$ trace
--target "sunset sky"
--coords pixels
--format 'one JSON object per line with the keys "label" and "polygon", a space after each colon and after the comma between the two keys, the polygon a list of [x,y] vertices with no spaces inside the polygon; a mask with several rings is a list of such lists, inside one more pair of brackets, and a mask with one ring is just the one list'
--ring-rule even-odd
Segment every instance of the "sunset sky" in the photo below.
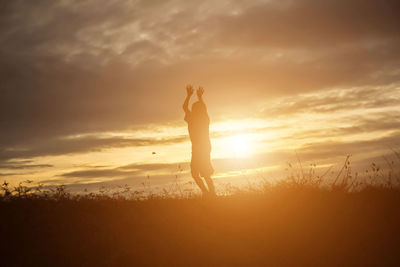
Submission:
{"label": "sunset sky", "polygon": [[259,178],[272,179],[283,177],[286,163],[296,161],[296,152],[305,166],[315,162],[318,171],[337,170],[349,153],[355,167],[363,171],[369,163],[382,161],[382,157],[400,146],[400,2],[396,0],[258,0],[250,1],[216,0],[212,1],[156,0],[129,1],[125,0],[43,0],[33,1],[15,0],[0,3],[0,178],[14,184],[28,179],[48,185],[70,184],[75,189],[128,184],[137,186],[149,175],[153,185],[166,185],[174,181],[176,174],[183,181],[190,181],[189,163],[191,150],[182,108],[186,84],[205,87],[204,95],[211,121],[210,130],[215,180],[220,183],[254,180]]}

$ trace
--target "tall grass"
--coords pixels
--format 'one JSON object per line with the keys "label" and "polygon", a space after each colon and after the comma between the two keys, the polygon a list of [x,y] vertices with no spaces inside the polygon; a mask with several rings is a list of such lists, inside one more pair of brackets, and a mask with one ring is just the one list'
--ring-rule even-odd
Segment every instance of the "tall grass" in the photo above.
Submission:
{"label": "tall grass", "polygon": [[[299,157],[295,163],[287,163],[286,170],[288,174],[284,179],[270,181],[266,179],[256,182],[252,182],[248,181],[247,186],[235,186],[230,183],[219,184],[219,196],[239,195],[248,194],[265,194],[275,190],[287,188],[298,189],[317,189],[325,191],[341,191],[347,193],[358,192],[368,188],[392,189],[396,190],[400,190],[400,152],[393,149],[393,154],[382,157],[386,164],[383,168],[373,161],[364,172],[360,173],[354,170],[351,164],[351,156],[347,155],[341,168],[336,172],[332,172],[332,166],[318,172],[316,164],[310,164],[306,170]],[[33,181],[29,180],[19,183],[18,186],[11,187],[7,181],[4,181],[0,188],[0,201],[19,199],[67,200],[66,199],[74,200],[87,199],[97,200],[101,199],[132,200],[161,199],[187,199],[200,197],[200,193],[196,188],[194,182],[190,181],[182,184],[178,181],[182,170],[179,165],[179,173],[174,175],[174,182],[167,186],[157,190],[151,185],[149,176],[141,183],[141,187],[134,188],[127,184],[118,186],[113,188],[100,187],[97,192],[90,192],[86,189],[81,193],[69,193],[66,185],[61,185],[53,187],[45,187],[43,184],[33,185]]]}

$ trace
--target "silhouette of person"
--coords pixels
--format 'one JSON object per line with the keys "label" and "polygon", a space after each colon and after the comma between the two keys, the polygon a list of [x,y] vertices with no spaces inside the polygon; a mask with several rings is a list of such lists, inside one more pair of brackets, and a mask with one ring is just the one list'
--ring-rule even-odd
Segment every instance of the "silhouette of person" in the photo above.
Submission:
{"label": "silhouette of person", "polygon": [[[214,171],[210,159],[211,145],[209,135],[209,124],[210,122],[206,106],[202,98],[204,91],[203,87],[198,87],[197,92],[198,101],[193,104],[190,111],[188,107],[190,99],[194,91],[193,86],[189,85],[186,87],[187,95],[183,105],[183,109],[185,112],[184,120],[188,123],[188,130],[192,146],[192,155],[190,167],[191,167],[191,174],[196,183],[205,195],[215,195],[215,189],[213,181],[211,177]],[[201,177],[203,177],[208,186],[208,191],[207,189]]]}

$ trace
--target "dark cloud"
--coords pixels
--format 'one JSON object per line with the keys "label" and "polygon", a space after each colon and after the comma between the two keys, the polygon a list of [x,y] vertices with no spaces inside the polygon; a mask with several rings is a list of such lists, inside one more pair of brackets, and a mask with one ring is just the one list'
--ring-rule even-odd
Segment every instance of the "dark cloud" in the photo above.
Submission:
{"label": "dark cloud", "polygon": [[0,167],[0,169],[8,169],[17,170],[24,169],[41,168],[49,168],[54,166],[50,164],[1,164]]}
{"label": "dark cloud", "polygon": [[[383,88],[378,87],[376,88],[360,88],[336,90],[326,91],[322,94],[304,95],[299,95],[291,97],[287,97],[279,99],[278,103],[266,107],[263,112],[271,116],[286,116],[295,114],[314,113],[320,113],[331,114],[335,112],[351,111],[356,109],[365,110],[380,108],[387,108],[391,107],[396,108],[400,102],[400,96],[398,93],[398,88],[400,85],[397,84]],[[395,118],[399,119],[399,113]],[[391,116],[394,114],[389,114],[387,115]]]}
{"label": "dark cloud", "polygon": [[124,172],[117,169],[99,169],[91,170],[92,169],[88,170],[75,171],[62,174],[61,176],[65,177],[78,178],[105,178],[103,177],[112,178],[117,178],[121,176],[134,175],[135,175],[139,174],[135,171],[131,172]]}
{"label": "dark cloud", "polygon": [[177,170],[182,166],[186,166],[187,164],[188,163],[178,162],[176,163],[167,163],[147,164],[141,164],[135,163],[119,167],[118,169],[123,170],[129,170],[146,171],[150,171],[169,170]]}
{"label": "dark cloud", "polygon": [[[351,155],[353,164],[356,172],[364,171],[365,166],[372,163],[374,159],[381,158],[385,155],[393,154],[392,150],[398,150],[400,146],[400,131],[393,131],[393,132],[383,136],[364,140],[344,141],[334,137],[324,141],[317,141],[305,143],[296,149],[291,149],[283,148],[279,150],[271,152],[257,154],[251,159],[235,162],[225,158],[225,165],[220,166],[224,171],[245,169],[248,168],[255,168],[266,167],[276,165],[282,166],[281,171],[284,169],[286,162],[298,164],[299,159],[306,169],[309,163],[314,163],[318,165],[327,164],[335,164],[336,167],[340,167],[347,155]],[[282,179],[282,171],[278,174]]]}
{"label": "dark cloud", "polygon": [[5,178],[13,176],[13,177],[27,175],[33,175],[39,173],[44,169],[50,168],[54,167],[54,165],[48,164],[36,164],[31,160],[21,160],[15,161],[11,160],[7,161],[1,161],[0,159],[0,170],[4,170],[8,172],[2,173],[0,173],[0,176]]}
{"label": "dark cloud", "polygon": [[[5,178],[13,176],[26,175],[27,173],[19,173],[12,172],[8,172],[6,173],[0,173],[0,177],[7,177]],[[34,173],[29,173],[27,174],[32,174]]]}
{"label": "dark cloud", "polygon": [[61,177],[78,178],[103,178],[138,177],[142,177],[147,175],[151,175],[155,172],[174,173],[182,173],[182,166],[187,167],[187,163],[178,162],[176,163],[163,163],[145,164],[141,164],[135,163],[115,168],[101,169],[87,168],[82,170],[64,173],[60,175]]}
{"label": "dark cloud", "polygon": [[[129,138],[113,137],[103,138],[96,136],[87,136],[89,137],[71,138],[65,138],[41,140],[32,144],[28,142],[25,146],[21,146],[16,150],[0,150],[0,162],[20,158],[29,158],[41,156],[50,156],[70,154],[80,153],[95,152],[111,148],[136,147],[140,146],[163,145],[168,145],[182,142],[188,139],[186,136],[177,136],[169,138]],[[6,161],[3,166],[10,166]],[[30,165],[27,165],[21,165],[21,167]]]}
{"label": "dark cloud", "polygon": [[398,131],[383,137],[368,140],[352,141],[354,142],[346,141],[338,141],[318,142],[306,144],[300,150],[303,156],[308,159],[317,159],[321,160],[340,156],[344,156],[348,154],[361,155],[373,152],[386,151],[386,152],[390,150],[390,148],[396,148],[400,146],[400,132]]}
{"label": "dark cloud", "polygon": [[378,133],[384,131],[397,131],[400,127],[400,114],[392,116],[383,115],[378,117],[360,118],[353,120],[353,125],[348,127],[338,126],[327,129],[320,129],[301,131],[287,137],[282,137],[282,139],[293,139],[300,140],[305,139],[332,138],[345,137],[350,135],[361,134],[365,134]]}
{"label": "dark cloud", "polygon": [[250,8],[239,14],[216,18],[216,22],[219,26],[220,31],[218,35],[222,43],[252,46],[287,48],[299,48],[312,49],[329,46],[335,46],[352,43],[361,43],[367,41],[374,41],[389,38],[398,38],[400,23],[398,19],[399,2],[395,0],[352,0],[344,2],[340,2],[333,0],[322,1],[316,0],[303,0],[297,1],[286,0],[282,1],[273,1]]}

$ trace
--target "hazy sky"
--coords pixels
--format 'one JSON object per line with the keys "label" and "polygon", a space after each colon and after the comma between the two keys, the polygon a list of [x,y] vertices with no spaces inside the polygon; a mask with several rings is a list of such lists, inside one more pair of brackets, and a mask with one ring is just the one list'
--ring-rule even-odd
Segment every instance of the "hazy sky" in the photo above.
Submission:
{"label": "hazy sky", "polygon": [[205,98],[211,118],[211,130],[216,177],[234,177],[248,171],[251,175],[268,175],[268,170],[282,169],[286,161],[292,161],[295,149],[304,161],[320,164],[322,168],[340,163],[348,153],[357,163],[370,162],[400,145],[400,2],[396,0],[338,0],[200,1],[168,0],[158,1],[97,0],[61,1],[48,0],[26,1],[13,0],[0,3],[0,177],[14,183],[28,179],[53,184],[113,182],[134,183],[149,175],[158,183],[170,181],[183,165],[180,176],[190,179],[187,163],[190,159],[190,149],[181,106],[185,96],[184,85],[191,83],[206,88]]}

